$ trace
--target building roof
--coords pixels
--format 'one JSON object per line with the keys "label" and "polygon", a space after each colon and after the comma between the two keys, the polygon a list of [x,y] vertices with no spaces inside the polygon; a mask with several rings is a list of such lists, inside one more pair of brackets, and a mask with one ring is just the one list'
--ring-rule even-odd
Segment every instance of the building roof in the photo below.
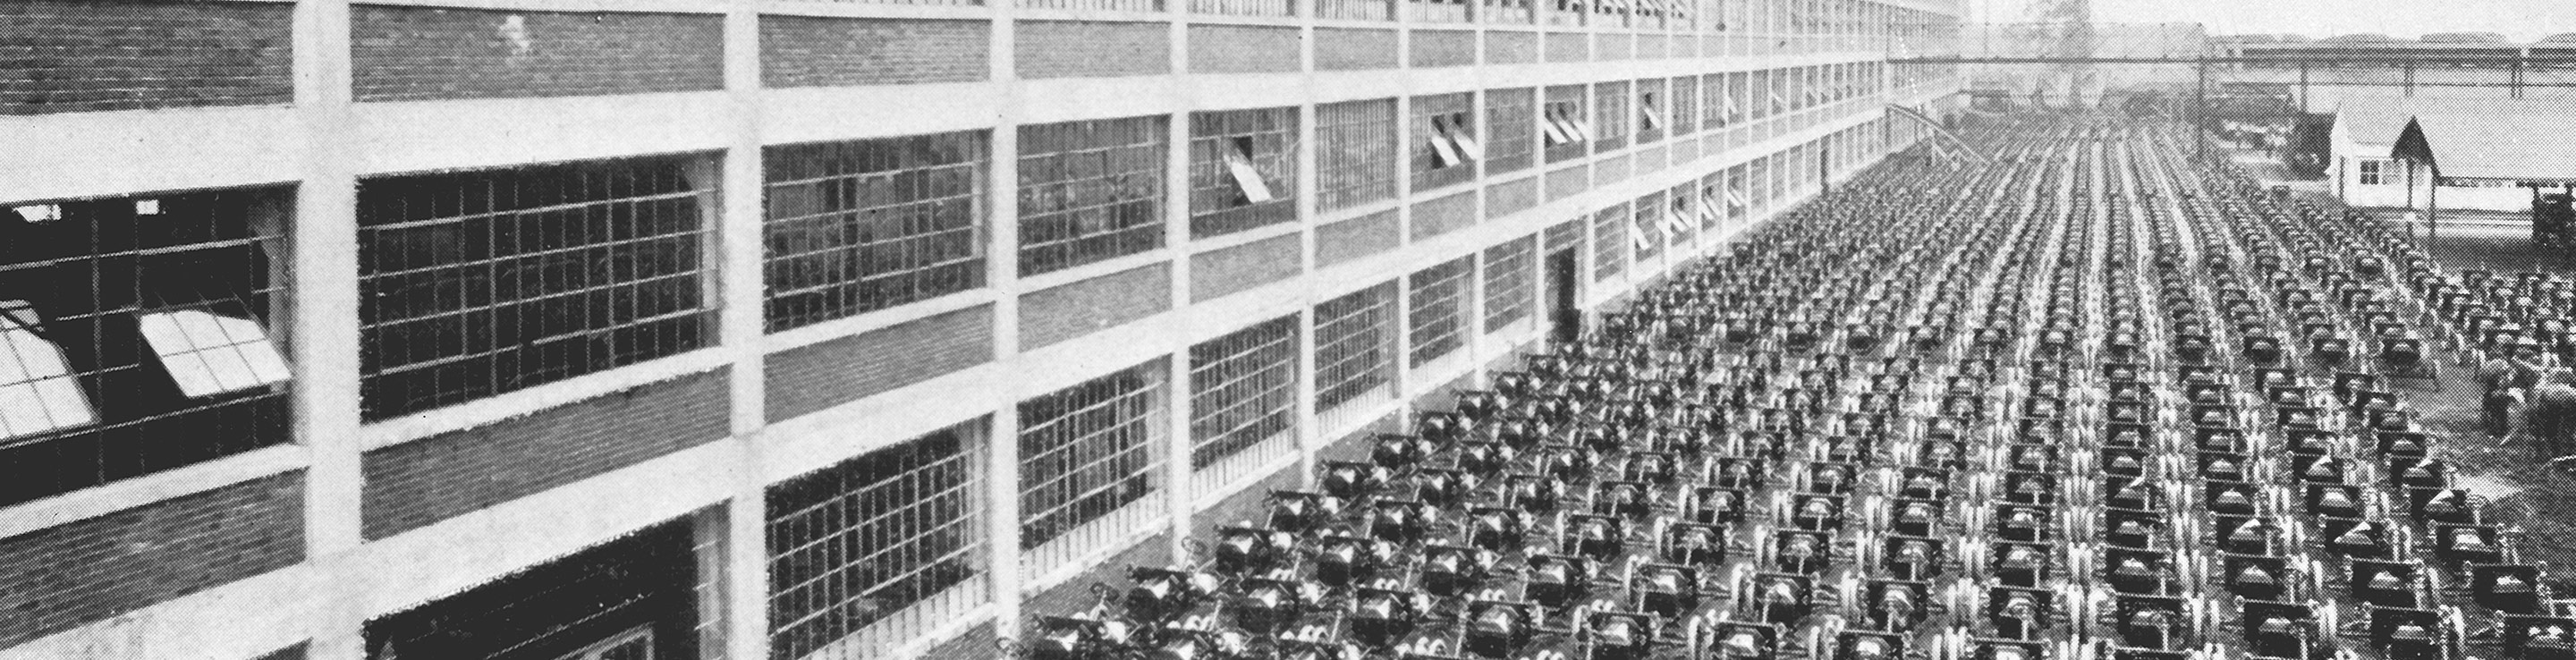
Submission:
{"label": "building roof", "polygon": [[[2448,178],[2532,181],[2576,181],[2576,135],[2560,129],[2576,118],[2576,112],[2537,102],[2490,99],[2480,100],[2418,101],[2399,105],[2406,115],[2393,132],[2388,129],[2386,112],[2375,107],[2354,114],[2355,141],[2370,144],[2392,144],[2392,157],[2430,162],[2437,176]],[[2388,135],[2387,142],[2378,142],[2372,135]]]}

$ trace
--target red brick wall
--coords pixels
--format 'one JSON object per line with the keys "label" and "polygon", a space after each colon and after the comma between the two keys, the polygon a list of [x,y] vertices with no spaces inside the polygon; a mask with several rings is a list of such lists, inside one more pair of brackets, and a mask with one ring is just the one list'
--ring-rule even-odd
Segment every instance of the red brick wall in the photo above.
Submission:
{"label": "red brick wall", "polygon": [[1389,69],[1398,67],[1397,34],[1392,30],[1325,28],[1316,28],[1315,33],[1315,70],[1320,71]]}
{"label": "red brick wall", "polygon": [[1516,180],[1489,185],[1486,189],[1485,216],[1490,217],[1500,217],[1533,207],[1538,203],[1539,194],[1537,177],[1527,177]]}
{"label": "red brick wall", "polygon": [[179,2],[19,0],[0,4],[0,70],[0,116],[156,108],[282,104],[292,102],[290,4],[257,2]]}
{"label": "red brick wall", "polygon": [[1389,210],[1320,227],[1316,231],[1316,265],[1320,267],[1341,263],[1392,249],[1401,244],[1402,236],[1396,211]]}
{"label": "red brick wall", "polygon": [[910,321],[858,335],[831,340],[766,356],[764,370],[767,420],[774,423],[882,393],[990,361],[993,356],[993,309],[989,304]]}
{"label": "red brick wall", "polygon": [[1547,62],[1584,62],[1590,60],[1590,35],[1586,33],[1549,32],[1544,37],[1545,56]]}
{"label": "red brick wall", "polygon": [[1418,241],[1473,225],[1477,220],[1476,203],[1478,194],[1471,190],[1441,198],[1418,203],[1412,207],[1409,232],[1412,241]]}
{"label": "red brick wall", "polygon": [[1295,72],[1301,68],[1301,34],[1297,28],[1220,25],[1191,25],[1188,29],[1188,67],[1191,73],[1240,73]]}
{"label": "red brick wall", "polygon": [[729,372],[717,369],[633,388],[481,427],[426,438],[363,454],[363,531],[366,539],[380,539],[729,436],[730,430]]}
{"label": "red brick wall", "polygon": [[765,15],[760,18],[763,86],[771,88],[876,85],[942,82],[979,81],[989,78],[990,22],[959,20],[860,19]]}
{"label": "red brick wall", "polygon": [[1578,165],[1557,169],[1547,173],[1545,179],[1548,200],[1561,199],[1578,195],[1585,191],[1591,184],[1586,166]]}
{"label": "red brick wall", "polygon": [[1021,21],[1016,24],[1015,65],[1018,77],[1028,79],[1157,75],[1170,73],[1170,35],[1167,25],[1156,23],[1074,21]]}
{"label": "red brick wall", "polygon": [[304,558],[303,511],[304,473],[290,472],[158,502],[0,540],[0,649],[302,562]]}
{"label": "red brick wall", "polygon": [[1471,31],[1435,30],[1416,30],[1411,33],[1409,45],[1411,67],[1420,68],[1470,66],[1476,63],[1477,36]]}
{"label": "red brick wall", "polygon": [[1538,62],[1539,36],[1535,32],[1493,31],[1485,33],[1485,62],[1489,64],[1519,64]]}
{"label": "red brick wall", "polygon": [[1298,235],[1290,234],[1229,248],[1193,255],[1191,265],[1190,295],[1193,302],[1211,300],[1297,275],[1303,269],[1299,252],[1301,240]]}
{"label": "red brick wall", "polygon": [[1025,294],[1020,299],[1020,349],[1030,350],[1072,339],[1167,311],[1171,303],[1170,266],[1164,262]]}
{"label": "red brick wall", "polygon": [[722,18],[716,15],[686,14],[532,12],[358,5],[351,8],[353,86],[356,99],[366,101],[602,95],[721,89],[722,85]]}
{"label": "red brick wall", "polygon": [[1639,35],[1635,37],[1634,54],[1635,59],[1660,59],[1666,56],[1665,50],[1668,39],[1662,35]]}

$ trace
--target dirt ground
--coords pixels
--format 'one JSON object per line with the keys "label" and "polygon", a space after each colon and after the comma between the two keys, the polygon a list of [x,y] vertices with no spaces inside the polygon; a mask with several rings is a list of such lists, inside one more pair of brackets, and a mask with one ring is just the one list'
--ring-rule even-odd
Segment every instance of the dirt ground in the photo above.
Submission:
{"label": "dirt ground", "polygon": [[[2513,440],[2501,446],[2487,438],[2481,427],[2477,386],[2473,381],[2474,366],[2446,358],[2440,380],[2397,380],[2404,397],[2421,412],[2424,426],[2446,440],[2436,446],[2438,454],[2460,468],[2460,485],[2491,501],[2487,516],[2496,524],[2520,527],[2528,535],[2523,546],[2525,559],[2562,567],[2576,566],[2576,474],[2552,470],[2535,460],[2532,447],[2527,440]],[[2539,248],[2530,241],[2528,225],[2521,218],[2490,216],[2447,217],[2439,228],[2414,234],[2445,267],[2454,271],[2480,269],[2501,273],[2531,271],[2576,272],[2576,254]],[[2576,587],[2576,577],[2560,569],[2561,590]],[[2398,212],[2373,210],[2373,216],[2394,218]]]}

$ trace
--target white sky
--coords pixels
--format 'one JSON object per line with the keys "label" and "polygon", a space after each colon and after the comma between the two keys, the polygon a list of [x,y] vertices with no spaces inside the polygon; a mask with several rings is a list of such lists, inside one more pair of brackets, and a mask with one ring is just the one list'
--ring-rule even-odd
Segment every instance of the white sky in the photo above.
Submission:
{"label": "white sky", "polygon": [[[2092,0],[2096,21],[2110,23],[2157,22],[2194,22],[2206,25],[2212,34],[2297,33],[2318,37],[2360,32],[2382,33],[2407,39],[2431,32],[2495,32],[2517,41],[2528,41],[2558,32],[2576,32],[2576,0]],[[2026,8],[2038,0],[1965,0],[1971,6],[1972,20],[1987,22],[2025,22],[2032,19]]]}

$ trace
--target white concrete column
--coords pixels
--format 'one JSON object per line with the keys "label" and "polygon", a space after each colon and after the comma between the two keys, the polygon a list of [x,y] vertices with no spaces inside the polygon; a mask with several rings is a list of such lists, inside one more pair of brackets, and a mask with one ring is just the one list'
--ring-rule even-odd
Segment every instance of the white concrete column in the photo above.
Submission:
{"label": "white concrete column", "polygon": [[371,581],[352,567],[349,557],[362,543],[363,447],[360,443],[360,337],[355,163],[352,152],[337,142],[353,128],[349,53],[350,11],[347,0],[299,0],[292,15],[294,95],[300,134],[289,138],[298,142],[304,158],[288,238],[293,303],[287,339],[296,374],[291,400],[294,439],[309,449],[311,464],[305,475],[304,525],[307,556],[326,576],[324,592],[307,596],[323,600],[310,623],[308,657],[320,660],[356,660],[367,657],[363,629]]}
{"label": "white concrete column", "polygon": [[[1000,293],[994,301],[994,355],[997,361],[1013,358],[1019,349],[1017,198],[1018,114],[1024,102],[1014,73],[1016,0],[989,0],[994,13],[988,76],[1000,86],[999,120],[990,140],[987,187],[988,202],[987,286]],[[1005,401],[993,414],[985,439],[988,563],[996,636],[1014,639],[1021,634],[1023,577],[1021,567],[1017,401]]]}

